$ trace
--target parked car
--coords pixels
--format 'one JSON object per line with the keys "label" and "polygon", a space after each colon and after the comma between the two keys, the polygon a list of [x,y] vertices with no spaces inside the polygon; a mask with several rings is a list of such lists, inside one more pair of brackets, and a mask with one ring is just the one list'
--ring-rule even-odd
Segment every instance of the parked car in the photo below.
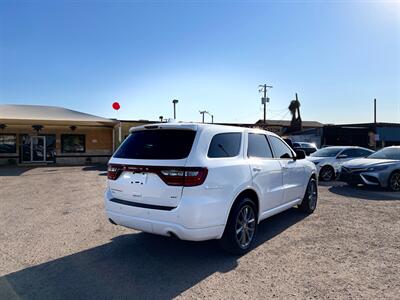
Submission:
{"label": "parked car", "polygon": [[376,152],[365,158],[352,160],[343,164],[341,172],[340,179],[347,182],[350,185],[354,186],[360,184],[387,187],[393,191],[400,191],[400,146],[394,146],[390,147],[384,148]]}
{"label": "parked car", "polygon": [[112,223],[155,234],[178,237],[179,239],[196,241],[218,239],[224,249],[237,254],[243,254],[252,247],[257,230],[257,224],[262,220],[294,206],[307,213],[313,213],[317,204],[317,182],[315,165],[304,159],[304,152],[295,153],[279,136],[263,130],[205,124],[181,123],[162,123],[132,128],[128,137],[117,150],[109,162],[108,173],[108,184],[105,194],[105,207],[107,215]]}
{"label": "parked car", "polygon": [[311,154],[307,159],[314,163],[317,167],[318,172],[320,180],[325,181],[330,181],[336,179],[340,171],[341,165],[345,162],[357,158],[369,156],[371,154],[375,152],[366,148],[351,146],[331,146],[329,147],[323,148]]}
{"label": "parked car", "polygon": [[294,151],[295,150],[303,150],[307,156],[308,156],[313,153],[317,151],[318,149],[314,143],[300,142],[294,142],[292,143]]}

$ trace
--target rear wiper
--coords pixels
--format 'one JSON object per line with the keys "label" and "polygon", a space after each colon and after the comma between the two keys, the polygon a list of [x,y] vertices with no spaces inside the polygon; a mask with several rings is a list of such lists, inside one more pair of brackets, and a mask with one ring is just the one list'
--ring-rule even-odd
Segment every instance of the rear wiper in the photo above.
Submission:
{"label": "rear wiper", "polygon": [[226,155],[228,158],[230,156],[228,152],[227,152],[223,146],[224,145],[218,144],[218,146]]}

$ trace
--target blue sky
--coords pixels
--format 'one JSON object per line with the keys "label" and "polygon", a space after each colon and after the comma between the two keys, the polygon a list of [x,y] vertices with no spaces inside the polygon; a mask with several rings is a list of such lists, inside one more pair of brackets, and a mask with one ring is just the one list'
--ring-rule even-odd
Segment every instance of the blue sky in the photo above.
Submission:
{"label": "blue sky", "polygon": [[[300,1],[157,1],[0,1],[0,103],[55,105],[107,117],[156,120],[159,116],[172,117],[172,98],[180,99],[177,108],[178,120],[201,121],[199,110],[207,109],[215,115],[215,122],[253,122],[262,117],[258,84],[265,83],[273,85],[267,112],[267,119],[289,119],[287,108],[295,93],[300,95],[302,119],[332,123],[369,122],[373,120],[373,97],[378,98],[378,121],[400,122],[400,4],[394,2]],[[119,101],[122,109],[117,113],[111,109],[112,101]]]}

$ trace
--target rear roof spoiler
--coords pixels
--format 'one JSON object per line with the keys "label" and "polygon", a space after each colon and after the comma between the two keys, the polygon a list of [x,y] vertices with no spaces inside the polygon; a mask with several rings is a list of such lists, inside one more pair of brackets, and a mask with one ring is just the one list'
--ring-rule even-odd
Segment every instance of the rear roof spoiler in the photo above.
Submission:
{"label": "rear roof spoiler", "polygon": [[198,127],[197,124],[190,124],[170,123],[158,123],[156,124],[144,125],[135,127],[131,127],[129,131],[131,133],[135,131],[150,130],[157,130],[168,129],[187,130],[192,130],[196,131]]}

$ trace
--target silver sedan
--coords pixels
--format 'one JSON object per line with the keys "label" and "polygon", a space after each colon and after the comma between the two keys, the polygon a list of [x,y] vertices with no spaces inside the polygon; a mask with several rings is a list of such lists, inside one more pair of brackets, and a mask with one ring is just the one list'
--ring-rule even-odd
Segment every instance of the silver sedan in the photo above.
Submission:
{"label": "silver sedan", "polygon": [[355,186],[359,184],[386,187],[390,188],[393,191],[400,191],[400,146],[393,146],[384,148],[376,152],[365,158],[351,160],[343,164],[341,170],[340,179],[351,185]]}

